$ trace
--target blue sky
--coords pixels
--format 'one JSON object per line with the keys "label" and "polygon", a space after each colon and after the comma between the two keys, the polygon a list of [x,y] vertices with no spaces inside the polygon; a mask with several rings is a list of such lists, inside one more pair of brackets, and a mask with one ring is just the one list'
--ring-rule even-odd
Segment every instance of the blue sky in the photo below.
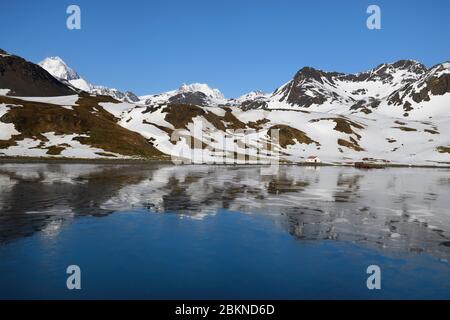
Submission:
{"label": "blue sky", "polygon": [[[303,66],[311,66],[325,70],[345,72],[356,72],[369,69],[381,63],[405,59],[416,59],[430,66],[450,59],[450,0],[390,0],[386,1],[344,0],[164,0],[129,0],[125,1],[87,0],[43,0],[39,1],[15,0],[1,3],[0,24],[0,47],[36,63],[48,56],[59,56],[90,82],[133,91],[139,95],[176,89],[181,83],[201,82],[220,89],[229,98],[257,89],[270,92],[288,80]],[[82,13],[82,30],[68,30],[66,26],[66,9],[69,4],[80,5]],[[368,30],[366,26],[366,10],[369,4],[378,4],[382,11],[382,30]]]}

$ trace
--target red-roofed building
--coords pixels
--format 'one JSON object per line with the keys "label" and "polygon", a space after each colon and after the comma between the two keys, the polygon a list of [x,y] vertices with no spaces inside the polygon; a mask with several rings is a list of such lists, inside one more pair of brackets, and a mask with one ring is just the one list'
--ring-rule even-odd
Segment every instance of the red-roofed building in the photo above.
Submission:
{"label": "red-roofed building", "polygon": [[309,156],[306,160],[307,163],[321,163],[321,161],[319,157],[317,156]]}

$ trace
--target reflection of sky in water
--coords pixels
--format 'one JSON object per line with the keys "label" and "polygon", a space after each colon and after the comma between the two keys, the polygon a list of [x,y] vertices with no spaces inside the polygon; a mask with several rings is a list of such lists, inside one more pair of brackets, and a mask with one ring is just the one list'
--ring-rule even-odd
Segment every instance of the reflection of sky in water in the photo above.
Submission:
{"label": "reflection of sky in water", "polygon": [[[450,238],[450,171],[442,169],[417,169],[403,168],[363,171],[352,168],[282,166],[277,175],[261,175],[261,167],[223,166],[174,166],[162,164],[145,165],[47,164],[0,164],[0,276],[1,298],[214,298],[450,298]],[[82,267],[85,286],[81,293],[64,291],[65,268],[74,262]],[[370,264],[381,265],[383,272],[383,290],[378,293],[367,291],[365,268]]]}
{"label": "reflection of sky in water", "polygon": [[278,175],[261,175],[261,167],[239,166],[174,166],[161,164],[147,165],[47,164],[0,164],[0,240],[4,243],[40,231],[45,237],[57,236],[61,227],[76,216],[87,215],[103,216],[114,212],[141,209],[162,213],[175,213],[182,217],[202,219],[222,209],[250,214],[261,214],[269,216],[276,224],[296,238],[310,240],[329,239],[355,242],[383,249],[417,254],[424,251],[442,259],[450,259],[450,214],[447,209],[450,205],[450,171],[443,169],[423,169],[397,168],[363,171],[351,168],[322,167],[317,169],[294,166],[281,166]]}
{"label": "reflection of sky in water", "polygon": [[[359,298],[375,299],[382,298],[450,298],[450,269],[448,263],[442,262],[425,253],[412,255],[382,255],[381,251],[342,241],[320,240],[299,240],[287,234],[283,228],[275,228],[271,216],[245,214],[221,210],[217,214],[205,216],[201,221],[194,219],[181,219],[176,215],[149,214],[143,209],[113,214],[105,218],[81,217],[62,227],[56,238],[38,232],[34,236],[22,238],[0,247],[0,298],[63,298],[210,299],[246,299]],[[72,264],[78,264],[82,270],[82,290],[76,292],[65,289],[66,276],[65,269]],[[369,291],[366,287],[366,267],[373,263],[382,267],[382,291]]]}

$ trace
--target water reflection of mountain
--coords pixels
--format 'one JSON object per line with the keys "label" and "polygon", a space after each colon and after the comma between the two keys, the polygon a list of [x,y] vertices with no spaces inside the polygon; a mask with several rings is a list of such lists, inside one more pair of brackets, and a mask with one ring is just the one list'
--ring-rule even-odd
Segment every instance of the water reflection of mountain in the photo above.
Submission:
{"label": "water reflection of mountain", "polygon": [[127,168],[126,172],[122,171],[120,166],[41,164],[5,164],[0,166],[0,242],[4,242],[15,238],[32,234],[37,231],[43,231],[47,233],[56,233],[64,222],[71,219],[77,215],[93,215],[98,216],[110,214],[111,211],[101,209],[100,205],[116,192],[127,185],[137,183],[143,179],[141,170],[136,171],[131,168]]}
{"label": "water reflection of mountain", "polygon": [[198,219],[216,213],[218,209],[270,215],[278,225],[298,239],[328,239],[352,241],[391,250],[406,252],[428,252],[448,259],[450,255],[450,213],[447,209],[450,205],[450,171],[442,169],[417,169],[401,168],[382,170],[361,171],[351,168],[323,167],[319,169],[283,165],[277,175],[261,175],[261,167],[237,166],[175,166],[159,164],[151,165],[119,165],[9,164],[0,166],[0,241],[4,242],[40,231],[52,235],[67,221],[78,215],[106,215],[115,211],[125,211],[134,208],[145,208],[153,212],[174,213]]}

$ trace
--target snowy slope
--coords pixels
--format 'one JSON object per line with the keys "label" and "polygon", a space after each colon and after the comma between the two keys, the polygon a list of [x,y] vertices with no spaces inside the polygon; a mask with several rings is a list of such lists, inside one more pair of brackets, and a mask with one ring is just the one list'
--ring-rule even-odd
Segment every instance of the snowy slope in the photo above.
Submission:
{"label": "snowy slope", "polygon": [[[305,113],[293,110],[250,110],[244,111],[237,107],[230,107],[231,113],[237,120],[245,124],[245,130],[234,130],[234,126],[224,118],[226,111],[222,108],[199,107],[185,126],[169,123],[167,119],[173,118],[173,113],[182,112],[181,110],[167,110],[165,105],[150,111],[143,107],[136,107],[122,111],[120,124],[126,128],[138,132],[148,139],[152,139],[154,146],[164,153],[175,156],[180,155],[202,163],[213,161],[218,163],[238,161],[233,155],[234,152],[256,156],[270,140],[268,133],[271,128],[281,125],[301,131],[313,142],[302,142],[294,139],[292,144],[281,146],[278,142],[273,149],[278,150],[282,161],[304,162],[309,155],[318,155],[324,162],[337,163],[351,163],[357,161],[370,161],[387,163],[427,165],[450,164],[450,154],[438,152],[438,146],[450,146],[450,121],[448,117],[434,121],[398,120],[394,118],[381,116],[377,121],[356,115],[340,116],[318,112]],[[207,144],[209,148],[191,148],[195,138]],[[260,121],[261,125],[255,131],[253,123]],[[337,129],[337,121],[347,125]],[[217,121],[225,126],[225,130],[217,125]],[[178,137],[174,135],[174,129],[179,129]],[[171,142],[171,136],[176,138]],[[242,146],[247,145],[248,150]],[[108,111],[108,106],[104,106]]]}
{"label": "snowy slope", "polygon": [[[448,165],[450,161],[449,153],[439,152],[439,147],[450,146],[450,118],[442,116],[435,119],[421,120],[398,118],[379,114],[376,119],[357,114],[341,115],[324,112],[275,109],[255,109],[243,110],[237,106],[215,107],[205,106],[171,105],[150,106],[120,102],[99,102],[97,107],[93,104],[87,117],[103,117],[104,121],[108,121],[104,113],[100,114],[100,108],[115,117],[117,123],[125,129],[139,133],[157,149],[164,154],[190,159],[198,163],[245,163],[265,163],[278,154],[283,161],[302,162],[310,155],[319,156],[323,161],[331,163],[352,163],[356,161],[371,161],[401,164],[430,165]],[[76,117],[81,106],[76,96],[50,98],[30,97],[12,102],[0,104],[0,154],[11,156],[99,158],[97,157],[116,158],[130,157],[116,152],[80,143],[84,137],[89,137],[89,128],[82,134],[76,132],[58,133],[61,129],[53,128],[40,132],[44,138],[20,137],[21,131],[7,115],[12,108],[23,108],[29,103],[39,103],[42,111],[42,117],[47,117],[47,111],[59,106],[61,114],[70,113],[64,116],[70,124],[72,115]],[[279,128],[280,140],[272,146],[270,131],[274,128]],[[50,155],[47,151],[52,147],[64,147],[60,154]],[[7,142],[11,137],[15,144],[7,147],[1,147],[2,142]],[[438,98],[447,100],[448,96],[434,97],[430,102],[439,105]],[[264,149],[274,150],[275,154],[263,154]],[[251,156],[251,159],[240,157],[236,154]],[[38,118],[41,112],[36,110],[35,114]]]}
{"label": "snowy slope", "polygon": [[[0,95],[0,157],[32,157],[73,158],[92,159],[96,158],[117,159],[144,158],[155,158],[160,159],[165,157],[138,133],[125,129],[117,124],[117,119],[114,115],[120,116],[120,112],[114,112],[122,105],[116,101],[108,112],[99,105],[103,102],[116,100],[104,97],[93,97],[83,92],[83,94],[57,97],[16,97]],[[126,108],[135,107],[127,104]]]}
{"label": "snowy slope", "polygon": [[[317,155],[324,161],[332,163],[351,163],[357,161],[367,161],[402,164],[439,165],[450,164],[450,154],[444,150],[450,145],[450,98],[449,63],[441,64],[430,69],[415,61],[403,60],[390,64],[383,64],[369,71],[356,74],[347,74],[327,72],[304,67],[291,80],[271,94],[252,92],[239,98],[226,100],[209,95],[205,103],[190,103],[174,106],[173,97],[179,95],[182,89],[143,98],[141,102],[148,106],[133,108],[122,114],[120,124],[128,129],[137,131],[149,139],[153,139],[156,147],[164,153],[186,157],[198,162],[227,161],[234,153],[256,155],[270,140],[269,130],[275,128],[281,129],[280,135],[288,140],[273,147],[280,152],[282,160],[301,162],[311,155]],[[177,128],[182,138],[171,141],[170,137]],[[209,147],[192,146],[193,141],[201,141]],[[236,132],[237,128],[246,132]]]}

